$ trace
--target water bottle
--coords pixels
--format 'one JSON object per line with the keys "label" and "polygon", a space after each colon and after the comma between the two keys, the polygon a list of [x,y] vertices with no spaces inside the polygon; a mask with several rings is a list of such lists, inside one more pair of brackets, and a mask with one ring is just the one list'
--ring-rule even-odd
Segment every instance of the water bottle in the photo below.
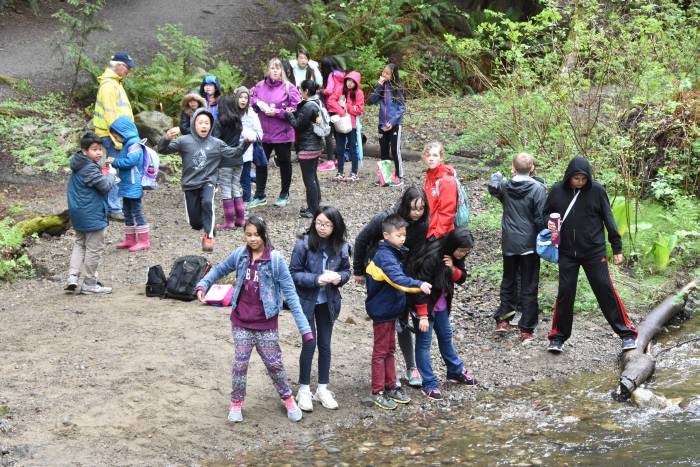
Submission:
{"label": "water bottle", "polygon": [[551,241],[552,245],[558,246],[560,243],[560,229],[561,221],[560,223],[561,215],[558,213],[551,213],[549,217],[548,226],[551,232]]}

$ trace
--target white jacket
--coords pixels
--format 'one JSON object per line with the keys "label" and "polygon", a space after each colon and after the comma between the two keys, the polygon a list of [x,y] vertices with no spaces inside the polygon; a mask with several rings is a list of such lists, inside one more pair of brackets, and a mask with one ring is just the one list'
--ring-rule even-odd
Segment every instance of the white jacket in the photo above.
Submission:
{"label": "white jacket", "polygon": [[[256,133],[258,143],[262,141],[263,131],[257,114],[250,106],[246,113],[242,116],[241,121],[243,130],[248,129]],[[251,162],[253,159],[253,147],[252,143],[243,155],[243,162]],[[243,141],[243,132],[241,132],[241,141]]]}

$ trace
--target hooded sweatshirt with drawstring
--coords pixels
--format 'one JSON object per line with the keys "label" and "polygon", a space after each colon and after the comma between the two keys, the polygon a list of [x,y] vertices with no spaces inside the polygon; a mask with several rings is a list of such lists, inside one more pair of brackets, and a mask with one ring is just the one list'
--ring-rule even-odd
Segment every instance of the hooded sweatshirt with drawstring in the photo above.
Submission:
{"label": "hooded sweatshirt with drawstring", "polygon": [[[581,192],[562,225],[560,236],[559,253],[575,257],[605,257],[606,251],[604,230],[608,230],[608,238],[612,246],[613,254],[622,254],[622,241],[616,226],[607,194],[603,186],[593,180],[590,164],[584,157],[575,157],[569,163],[562,181],[557,183],[552,187],[544,207],[544,215],[547,220],[550,214],[556,212],[563,217],[576,192]],[[578,174],[584,175],[589,179],[580,191],[572,188],[570,182],[571,178]]]}
{"label": "hooded sweatshirt with drawstring", "polygon": [[195,121],[199,115],[206,115],[210,120],[213,128],[214,116],[204,108],[196,110],[192,119],[192,131],[190,135],[181,136],[173,140],[168,140],[165,136],[161,137],[158,146],[158,152],[162,154],[179,153],[182,159],[182,172],[181,185],[183,190],[193,190],[198,189],[209,183],[216,184],[219,165],[222,157],[231,157],[240,159],[251,143],[244,142],[235,147],[229,146],[222,141],[212,136],[210,131],[204,139],[198,135],[195,126]]}

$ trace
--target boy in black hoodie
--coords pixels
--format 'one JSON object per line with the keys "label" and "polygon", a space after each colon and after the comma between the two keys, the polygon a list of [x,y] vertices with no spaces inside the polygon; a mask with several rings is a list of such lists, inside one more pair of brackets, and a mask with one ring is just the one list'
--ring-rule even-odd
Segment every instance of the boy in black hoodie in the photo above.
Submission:
{"label": "boy in black hoodie", "polygon": [[[602,185],[593,181],[589,162],[584,157],[576,157],[569,162],[563,181],[553,185],[544,207],[544,216],[554,212],[564,215],[571,204],[569,215],[562,222],[560,233],[559,258],[559,287],[554,307],[552,329],[548,336],[550,340],[549,351],[558,353],[562,351],[563,344],[571,335],[574,305],[579,267],[582,266],[604,316],[615,332],[621,337],[623,350],[636,349],[636,330],[628,316],[624,305],[612,282],[608,267],[605,242],[604,227],[608,233],[608,239],[612,245],[614,265],[623,263],[622,242],[615,223],[607,194]],[[549,225],[550,230],[554,230],[555,226]]]}
{"label": "boy in black hoodie", "polygon": [[[544,185],[540,180],[533,177],[535,166],[533,157],[527,153],[519,153],[512,158],[512,179],[505,179],[500,172],[494,173],[488,186],[489,193],[499,199],[503,206],[502,223],[502,235],[503,275],[500,290],[500,306],[494,316],[496,323],[496,332],[506,332],[511,328],[510,321],[517,307],[522,314],[518,324],[522,342],[526,343],[534,339],[534,329],[537,324],[538,316],[539,257],[536,252],[536,234],[545,227],[546,222],[543,216],[543,209],[546,195]],[[520,283],[520,295],[518,300],[518,283]]]}

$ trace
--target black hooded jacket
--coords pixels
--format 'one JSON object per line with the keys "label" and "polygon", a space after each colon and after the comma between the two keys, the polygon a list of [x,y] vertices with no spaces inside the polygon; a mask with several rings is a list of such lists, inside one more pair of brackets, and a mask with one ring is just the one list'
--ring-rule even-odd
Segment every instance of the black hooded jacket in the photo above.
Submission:
{"label": "black hooded jacket", "polygon": [[604,227],[608,232],[608,239],[611,243],[614,254],[622,254],[622,240],[615,223],[607,194],[603,186],[593,180],[589,163],[584,157],[576,157],[570,161],[562,181],[555,184],[552,188],[546,201],[544,209],[545,220],[549,217],[549,213],[559,213],[563,217],[576,192],[570,185],[570,179],[577,174],[583,174],[588,178],[588,182],[583,188],[562,226],[559,253],[575,257],[586,257],[597,256],[604,257],[606,253]]}
{"label": "black hooded jacket", "polygon": [[527,176],[517,176],[512,179],[504,179],[502,173],[498,172],[491,177],[488,187],[489,193],[499,199],[503,205],[502,226],[502,256],[514,256],[536,251],[536,239],[538,232],[546,227],[546,222],[543,216],[543,209],[546,195],[544,185],[540,180]]}

